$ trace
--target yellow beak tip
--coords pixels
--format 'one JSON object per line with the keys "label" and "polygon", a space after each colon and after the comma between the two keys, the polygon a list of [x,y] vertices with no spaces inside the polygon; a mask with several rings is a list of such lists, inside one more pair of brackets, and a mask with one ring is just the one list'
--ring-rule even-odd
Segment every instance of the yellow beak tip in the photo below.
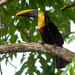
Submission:
{"label": "yellow beak tip", "polygon": [[17,13],[15,16],[17,17]]}

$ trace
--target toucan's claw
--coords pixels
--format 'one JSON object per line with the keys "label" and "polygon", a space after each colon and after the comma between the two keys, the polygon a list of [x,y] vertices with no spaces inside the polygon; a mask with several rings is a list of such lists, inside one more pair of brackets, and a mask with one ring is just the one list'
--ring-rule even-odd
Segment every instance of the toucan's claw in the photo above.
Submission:
{"label": "toucan's claw", "polygon": [[57,43],[56,45],[55,43],[53,48],[56,48],[57,47]]}
{"label": "toucan's claw", "polygon": [[40,44],[44,46],[44,42],[40,42],[42,43]]}

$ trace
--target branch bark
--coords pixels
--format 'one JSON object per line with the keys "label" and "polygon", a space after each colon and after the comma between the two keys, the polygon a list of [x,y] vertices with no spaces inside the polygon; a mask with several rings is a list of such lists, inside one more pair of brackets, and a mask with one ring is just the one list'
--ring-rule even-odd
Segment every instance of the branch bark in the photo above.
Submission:
{"label": "branch bark", "polygon": [[58,46],[54,48],[54,45],[44,44],[44,46],[39,43],[18,43],[20,44],[15,44],[1,45],[0,48],[0,54],[6,53],[10,53],[21,52],[41,52],[49,54],[56,56],[58,56],[70,62],[71,62],[73,57],[75,57],[75,53],[72,52],[67,49],[59,47]]}
{"label": "branch bark", "polygon": [[62,11],[73,6],[75,6],[75,2],[73,3],[68,5],[60,9],[62,10]]}
{"label": "branch bark", "polygon": [[3,4],[8,2],[13,0],[0,0],[0,5],[4,5]]}

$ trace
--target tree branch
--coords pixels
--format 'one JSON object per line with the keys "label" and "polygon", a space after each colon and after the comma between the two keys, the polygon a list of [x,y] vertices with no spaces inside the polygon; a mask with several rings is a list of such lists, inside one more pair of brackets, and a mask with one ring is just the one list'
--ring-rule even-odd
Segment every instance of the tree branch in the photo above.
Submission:
{"label": "tree branch", "polygon": [[60,9],[62,10],[62,11],[75,5],[75,1],[74,3],[68,5]]}
{"label": "tree branch", "polygon": [[0,0],[0,5],[4,5],[3,4],[8,2],[13,0]]}
{"label": "tree branch", "polygon": [[75,53],[72,52],[67,49],[56,46],[58,47],[54,48],[54,45],[44,44],[44,46],[39,43],[18,43],[20,44],[15,44],[1,45],[0,48],[0,54],[6,53],[10,53],[21,52],[41,52],[49,54],[56,56],[58,56],[70,62],[71,62],[73,57],[75,57]]}

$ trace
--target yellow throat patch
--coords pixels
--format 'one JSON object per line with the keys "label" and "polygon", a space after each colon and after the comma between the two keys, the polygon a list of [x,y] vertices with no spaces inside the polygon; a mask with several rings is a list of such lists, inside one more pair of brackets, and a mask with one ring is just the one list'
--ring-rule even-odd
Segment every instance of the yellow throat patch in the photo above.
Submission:
{"label": "yellow throat patch", "polygon": [[40,29],[44,27],[45,25],[45,17],[44,12],[40,11],[42,12],[38,14],[38,28]]}

